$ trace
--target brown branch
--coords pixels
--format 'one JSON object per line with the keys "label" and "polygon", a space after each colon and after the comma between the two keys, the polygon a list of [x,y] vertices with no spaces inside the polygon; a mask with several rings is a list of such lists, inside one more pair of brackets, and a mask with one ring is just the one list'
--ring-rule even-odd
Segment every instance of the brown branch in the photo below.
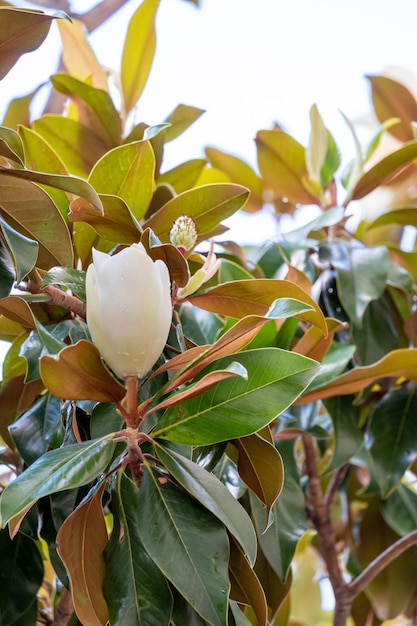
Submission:
{"label": "brown branch", "polygon": [[327,509],[329,512],[333,501],[334,497],[345,477],[349,468],[348,463],[338,469],[333,475],[329,483],[324,496],[324,502]]}
{"label": "brown branch", "polygon": [[339,563],[336,545],[336,539],[329,513],[323,494],[320,482],[313,437],[305,432],[302,437],[305,453],[305,461],[308,477],[308,512],[319,537],[322,555],[325,562],[335,597],[336,604],[333,621],[333,626],[344,626],[349,615],[353,596],[351,594],[347,584],[344,579]]}
{"label": "brown branch", "polygon": [[89,32],[92,32],[104,23],[126,4],[131,0],[103,0],[83,14],[71,13],[71,17],[72,17],[83,22]]}
{"label": "brown branch", "polygon": [[390,546],[370,563],[355,580],[348,584],[348,588],[353,597],[354,597],[361,593],[378,574],[387,566],[407,549],[416,543],[417,543],[417,530],[416,530],[398,540]]}
{"label": "brown branch", "polygon": [[71,295],[64,291],[56,287],[50,285],[42,289],[40,283],[30,280],[24,287],[19,285],[18,288],[32,294],[46,295],[48,298],[48,304],[50,304],[62,307],[72,312],[84,320],[86,319],[86,305],[78,297]]}
{"label": "brown branch", "polygon": [[61,595],[57,605],[56,614],[52,626],[67,626],[68,623],[74,611],[72,597],[70,591],[64,588]]}

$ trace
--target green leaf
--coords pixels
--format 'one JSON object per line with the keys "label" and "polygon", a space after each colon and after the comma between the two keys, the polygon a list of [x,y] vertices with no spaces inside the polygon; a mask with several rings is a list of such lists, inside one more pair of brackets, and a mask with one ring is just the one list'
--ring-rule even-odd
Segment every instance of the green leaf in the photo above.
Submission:
{"label": "green leaf", "polygon": [[283,239],[293,245],[298,245],[305,239],[311,231],[328,227],[339,223],[344,218],[345,210],[342,206],[335,206],[328,210],[322,212],[315,218],[302,226],[290,231],[283,233]]}
{"label": "green leaf", "polygon": [[[19,132],[25,151],[25,159],[26,167],[33,171],[40,173],[46,172],[63,176],[69,175],[62,161],[56,153],[43,137],[32,129],[20,126]],[[65,221],[68,221],[68,215],[69,199],[67,194],[63,189],[44,185],[43,187],[53,199]]]}
{"label": "green leaf", "polygon": [[405,208],[385,212],[365,226],[367,230],[369,230],[380,227],[389,226],[396,224],[401,225],[408,225],[417,227],[417,205]]}
{"label": "green leaf", "polygon": [[248,201],[244,207],[244,211],[253,212],[260,210],[263,205],[263,186],[260,178],[248,164],[237,157],[226,153],[214,148],[208,147],[205,149],[206,155],[212,166],[226,173],[231,182],[243,185],[250,190],[250,194]]}
{"label": "green leaf", "polygon": [[257,134],[256,140],[259,170],[265,183],[282,198],[287,198],[291,203],[302,204],[315,204],[319,202],[320,189],[315,190],[313,194],[307,182],[308,172],[305,160],[305,152],[304,147],[288,134],[279,130],[261,130]]}
{"label": "green leaf", "polygon": [[164,173],[159,175],[157,182],[158,186],[166,184],[172,187],[178,195],[179,194],[193,187],[199,178],[206,164],[206,159],[193,159],[183,163]]}
{"label": "green leaf", "polygon": [[125,113],[127,114],[132,110],[140,96],[146,84],[153,60],[156,45],[155,24],[155,17],[159,4],[159,0],[144,0],[135,12],[130,20],[125,40],[122,57],[121,72],[121,81]]}
{"label": "green leaf", "polygon": [[[159,421],[153,436],[194,445],[207,445],[252,434],[262,428],[288,407],[302,394],[317,372],[317,363],[295,353],[273,348],[249,350],[239,354],[239,362],[248,371],[248,380],[236,377],[231,385],[229,380],[220,381],[214,388],[199,396],[167,410]],[[204,374],[215,369],[226,369],[236,358],[235,354],[216,361],[204,370]]]}
{"label": "green leaf", "polygon": [[278,442],[277,447],[283,458],[285,471],[283,490],[272,508],[273,522],[265,531],[267,525],[266,512],[257,499],[253,495],[251,499],[252,511],[260,545],[269,563],[283,583],[286,578],[298,543],[308,527],[305,515],[305,499],[300,483],[293,452],[294,445],[292,441]]}
{"label": "green leaf", "polygon": [[73,259],[72,241],[67,227],[55,204],[46,192],[29,180],[15,177],[12,173],[18,170],[0,170],[0,185],[2,197],[3,218],[7,215],[6,223],[24,236],[39,242],[37,266],[46,270],[55,265],[72,265]]}
{"label": "green leaf", "polygon": [[241,545],[253,567],[256,556],[256,538],[251,521],[245,510],[217,478],[195,463],[171,450],[154,442],[159,457],[170,473],[178,482],[186,490],[207,509],[221,521]]}
{"label": "green leaf", "polygon": [[305,156],[307,169],[309,176],[321,186],[321,172],[324,164],[328,149],[328,133],[316,105],[313,105],[310,110],[310,119],[311,127],[308,145],[306,149]]}
{"label": "green leaf", "polygon": [[10,128],[1,125],[0,130],[0,154],[15,161],[15,162],[23,167],[24,163],[25,154],[24,154],[22,142],[18,133]]}
{"label": "green leaf", "polygon": [[147,552],[165,575],[199,614],[213,626],[226,626],[229,584],[228,573],[229,546],[226,532],[222,524],[212,515],[187,495],[157,473],[145,461],[145,470],[142,484],[137,497],[137,522],[140,536]]}
{"label": "green leaf", "polygon": [[249,193],[247,189],[238,185],[226,183],[216,183],[202,186],[183,192],[168,202],[145,222],[144,228],[148,227],[152,229],[162,242],[168,242],[170,230],[174,221],[183,214],[194,218],[199,236],[204,239],[204,233],[208,233],[215,229],[223,219],[229,217],[242,207],[247,199]]}
{"label": "green leaf", "polygon": [[109,94],[105,90],[94,87],[68,74],[56,74],[51,77],[52,86],[58,91],[70,97],[76,104],[79,110],[79,116],[81,120],[85,117],[86,125],[95,131],[102,139],[107,144],[109,149],[116,145],[120,142],[121,130],[121,121],[118,113]]}
{"label": "green leaf", "polygon": [[0,531],[0,549],[2,565],[0,569],[0,617],[2,626],[13,626],[17,624],[32,624],[30,609],[34,602],[36,607],[36,596],[43,579],[44,569],[41,555],[35,541],[20,533],[11,541],[8,530],[4,529]]}
{"label": "green leaf", "polygon": [[69,445],[58,449],[52,450],[43,455],[6,487],[2,494],[0,501],[0,511],[3,526],[29,508],[41,497],[60,491],[85,485],[97,478],[107,467],[111,459],[114,447],[111,434],[103,438]]}
{"label": "green leaf", "polygon": [[389,181],[407,165],[413,160],[417,158],[417,141],[410,141],[403,146],[380,161],[361,176],[355,185],[351,194],[351,199],[357,200],[365,196],[378,187]]}
{"label": "green leaf", "polygon": [[68,17],[62,12],[57,13],[53,16],[37,11],[22,9],[6,6],[0,7],[0,80],[7,74],[21,56],[23,54],[37,49],[43,42],[48,34],[51,23],[54,19],[59,18]]}
{"label": "green leaf", "polygon": [[91,172],[88,180],[98,193],[103,194],[118,196],[124,201],[137,219],[141,219],[147,210],[153,194],[154,189],[155,157],[150,142],[145,140],[131,143],[117,147],[107,153],[96,163]]}
{"label": "green leaf", "polygon": [[61,285],[75,293],[84,303],[86,299],[85,292],[85,272],[68,267],[57,266],[50,269],[45,276],[42,282],[42,288],[43,288],[49,285]]}
{"label": "green leaf", "polygon": [[[170,589],[164,576],[160,570],[151,559],[144,547],[140,537],[138,517],[139,504],[138,489],[123,473],[119,471],[114,504],[116,508],[117,516],[123,524],[123,535],[119,541],[119,535],[113,536],[105,554],[106,566],[106,576],[104,584],[104,594],[109,607],[110,625],[115,626],[122,626],[126,624],[134,626],[168,626],[170,622],[173,601]],[[115,524],[115,533],[120,529]]]}
{"label": "green leaf", "polygon": [[102,587],[105,575],[105,562],[103,556],[103,552],[108,542],[107,530],[101,501],[106,482],[104,480],[95,491],[86,498],[66,519],[59,530],[56,539],[59,555],[65,565],[71,581],[71,592],[76,614],[82,624],[87,624],[91,626],[102,626],[108,622],[108,609],[103,594]]}
{"label": "green leaf", "polygon": [[411,92],[402,84],[386,76],[371,76],[366,76],[370,83],[372,92],[372,100],[377,117],[380,122],[384,122],[391,118],[399,118],[402,122],[394,126],[390,131],[393,136],[402,142],[406,142],[414,139],[414,134],[412,125],[417,119],[417,103]]}
{"label": "green leaf", "polygon": [[399,483],[409,465],[417,458],[417,426],[415,418],[415,413],[417,409],[417,396],[414,382],[409,382],[385,395],[376,406],[372,414],[368,435],[368,444],[373,461],[375,476],[381,491],[382,497],[387,497]]}
{"label": "green leaf", "polygon": [[401,483],[382,503],[381,511],[385,520],[392,529],[400,536],[406,535],[416,530],[417,526],[417,493],[405,483]]}
{"label": "green leaf", "polygon": [[334,244],[320,246],[320,259],[329,261],[337,271],[338,293],[343,307],[357,327],[361,327],[364,313],[369,303],[381,296],[386,286],[390,262],[387,248],[383,246],[368,247],[354,244],[350,245],[340,242]]}
{"label": "green leaf", "polygon": [[325,406],[331,417],[334,430],[334,446],[332,458],[330,464],[326,469],[326,473],[332,472],[346,463],[355,455],[364,444],[363,435],[359,426],[359,408],[353,404],[353,397],[350,396],[346,397],[341,396],[332,398],[325,401]]}
{"label": "green leaf", "polygon": [[14,285],[15,279],[15,274],[12,267],[9,266],[11,265],[5,254],[5,246],[2,244],[0,244],[0,252],[3,252],[0,255],[0,297],[3,298],[9,296]]}
{"label": "green leaf", "polygon": [[18,130],[19,125],[28,126],[30,125],[30,107],[34,97],[38,92],[41,86],[37,86],[33,91],[28,94],[11,100],[8,105],[2,123],[5,128]]}
{"label": "green leaf", "polygon": [[196,107],[182,104],[179,104],[169,116],[165,120],[169,125],[165,132],[165,141],[168,142],[174,139],[180,135],[200,117],[205,111]]}
{"label": "green leaf", "polygon": [[35,266],[38,254],[39,245],[37,241],[24,236],[11,227],[0,217],[0,226],[12,254],[16,271],[16,275],[15,279],[17,283],[21,282],[33,268]]}
{"label": "green leaf", "polygon": [[[94,164],[106,153],[108,148],[105,142],[90,128],[71,118],[60,115],[44,115],[32,123],[32,128],[46,140],[59,156],[66,168],[71,174],[83,178],[87,178]],[[82,145],[82,149],[78,148]]]}

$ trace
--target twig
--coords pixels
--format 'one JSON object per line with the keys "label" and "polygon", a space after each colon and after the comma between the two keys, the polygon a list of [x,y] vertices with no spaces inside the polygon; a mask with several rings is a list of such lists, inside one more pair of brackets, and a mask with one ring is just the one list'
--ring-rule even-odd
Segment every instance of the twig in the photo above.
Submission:
{"label": "twig", "polygon": [[45,294],[48,298],[48,303],[54,305],[62,307],[74,313],[84,320],[86,319],[86,305],[77,297],[69,294],[61,289],[50,285],[42,289],[40,283],[30,280],[23,286],[18,285],[18,288],[32,294]]}
{"label": "twig", "polygon": [[415,530],[398,540],[379,555],[365,568],[357,578],[348,585],[350,591],[354,597],[361,593],[378,574],[387,566],[407,549],[416,543],[417,543],[417,530]]}
{"label": "twig", "polygon": [[324,502],[327,509],[329,512],[332,505],[334,497],[345,477],[349,468],[348,463],[338,469],[336,473],[332,477],[329,483],[324,496]]}
{"label": "twig", "polygon": [[57,605],[56,614],[51,626],[67,626],[68,623],[74,611],[72,597],[70,591],[64,588],[61,595]]}

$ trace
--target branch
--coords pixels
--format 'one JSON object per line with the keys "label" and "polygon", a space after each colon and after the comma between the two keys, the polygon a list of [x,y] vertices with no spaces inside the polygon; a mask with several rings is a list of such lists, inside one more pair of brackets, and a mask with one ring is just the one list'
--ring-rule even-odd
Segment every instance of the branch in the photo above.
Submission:
{"label": "branch", "polygon": [[51,626],[67,626],[68,623],[73,613],[73,603],[71,593],[65,587],[58,602],[56,612],[55,618]]}
{"label": "branch", "polygon": [[100,26],[122,7],[131,0],[103,0],[88,11],[81,14],[72,12],[70,16],[83,22],[89,32],[91,32]]}
{"label": "branch", "polygon": [[348,584],[349,591],[354,596],[356,596],[363,591],[382,570],[406,550],[417,542],[417,529],[409,534],[401,538],[390,546],[370,563],[355,580]]}

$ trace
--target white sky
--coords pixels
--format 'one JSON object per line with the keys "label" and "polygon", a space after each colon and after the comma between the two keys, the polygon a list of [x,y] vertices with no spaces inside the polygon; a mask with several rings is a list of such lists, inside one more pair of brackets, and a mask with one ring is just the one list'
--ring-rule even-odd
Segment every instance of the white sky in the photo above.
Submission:
{"label": "white sky", "polygon": [[[164,167],[168,169],[188,159],[203,156],[204,146],[210,145],[238,155],[256,167],[255,135],[257,130],[270,127],[275,120],[303,143],[307,143],[309,130],[309,110],[313,102],[317,104],[326,124],[334,135],[342,153],[352,155],[353,143],[339,109],[352,120],[370,112],[370,92],[363,74],[379,74],[387,67],[400,66],[417,75],[417,63],[415,26],[417,15],[417,0],[320,0],[203,0],[200,9],[183,0],[161,0],[157,21],[157,51],[150,78],[138,107],[137,120],[158,125],[180,103],[197,106],[207,111],[185,134],[167,146]],[[40,50],[22,58],[0,85],[0,120],[10,97],[27,93],[54,72],[59,48],[59,38],[54,27]],[[115,70],[120,68],[121,49],[129,18],[139,4],[139,0],[131,0],[112,20],[92,35],[91,42],[100,61]],[[243,240],[249,232],[253,241],[265,237],[258,217],[243,219]],[[72,5],[82,12],[96,0],[79,0]],[[266,215],[263,225],[271,235],[276,224]]]}

